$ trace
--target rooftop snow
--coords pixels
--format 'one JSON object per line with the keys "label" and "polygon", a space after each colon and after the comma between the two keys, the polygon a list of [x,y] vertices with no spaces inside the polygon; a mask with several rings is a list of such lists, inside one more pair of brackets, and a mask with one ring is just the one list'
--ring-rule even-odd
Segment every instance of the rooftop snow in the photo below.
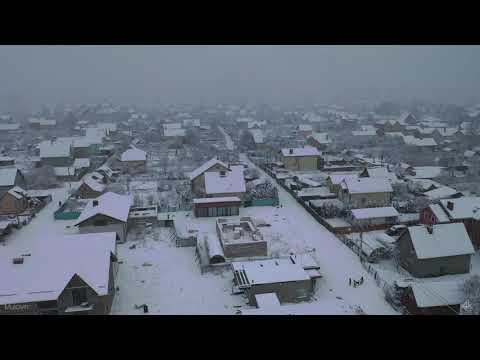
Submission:
{"label": "rooftop snow", "polygon": [[393,192],[393,190],[390,183],[387,179],[383,178],[362,178],[352,179],[346,178],[344,182],[349,193],[353,194],[364,193],[374,193]]}
{"label": "rooftop snow", "polygon": [[330,136],[329,137],[328,133],[323,133],[315,132],[310,135],[311,139],[312,138],[316,141],[321,144],[329,144],[332,142]]}
{"label": "rooftop snow", "polygon": [[[95,199],[90,201],[82,212],[78,220],[74,225],[78,225],[88,219],[99,214],[101,214],[118,220],[123,222],[127,221],[130,208],[132,205],[132,200],[131,196],[125,195],[120,195],[112,192],[108,192]],[[93,201],[98,201],[98,205],[93,207]]]}
{"label": "rooftop snow", "polygon": [[399,215],[396,209],[392,207],[378,207],[374,208],[368,208],[352,209],[351,211],[354,218],[359,219],[369,219],[387,217],[395,217]]}
{"label": "rooftop snow", "polygon": [[420,308],[454,305],[462,304],[466,299],[464,292],[462,290],[461,286],[464,282],[454,281],[435,281],[429,282],[413,283],[411,286],[417,306]]}
{"label": "rooftop snow", "polygon": [[128,161],[146,161],[146,152],[137,148],[131,148],[122,153],[121,157],[121,161],[123,162]]}
{"label": "rooftop snow", "polygon": [[229,171],[225,172],[223,176],[220,172],[207,172],[205,175],[205,190],[207,194],[213,194],[236,193],[241,193],[246,191],[246,187],[244,177],[244,168],[241,164],[237,166],[231,166]]}
{"label": "rooftop snow", "polygon": [[442,172],[444,168],[443,167],[435,166],[424,166],[420,167],[414,167],[413,170],[416,174],[412,176],[408,176],[411,178],[420,179],[430,179],[435,178],[441,176]]}
{"label": "rooftop snow", "polygon": [[232,269],[235,271],[244,271],[248,279],[250,285],[265,284],[283,282],[310,280],[309,276],[301,266],[293,263],[290,259],[267,259],[269,260],[264,260],[241,262],[232,262]]}
{"label": "rooftop snow", "polygon": [[408,228],[414,249],[419,259],[426,259],[453,256],[474,254],[474,249],[463,223],[449,223],[447,224],[437,224],[432,226],[433,230],[432,234],[429,233],[426,226],[413,226]]}
{"label": "rooftop snow", "polygon": [[450,221],[447,214],[445,212],[440,205],[436,204],[431,204],[429,207],[430,209],[437,219],[439,223],[446,223]]}
{"label": "rooftop snow", "polygon": [[110,261],[111,253],[115,254],[115,242],[116,234],[112,232],[72,235],[60,235],[54,242],[53,247],[41,247],[31,253],[31,256],[25,257],[23,264],[13,264],[11,257],[3,257],[0,262],[0,270],[2,277],[0,284],[0,305],[9,304],[41,301],[56,300],[72,277],[77,273],[100,296],[108,294],[108,288]]}
{"label": "rooftop snow", "polygon": [[13,186],[15,182],[16,175],[19,170],[15,167],[7,167],[3,168],[0,168],[0,186]]}
{"label": "rooftop snow", "polygon": [[39,144],[40,150],[40,158],[66,157],[69,157],[71,154],[71,144],[67,142],[60,141],[56,142],[44,141]]}
{"label": "rooftop snow", "polygon": [[165,128],[164,131],[164,136],[167,137],[175,137],[177,136],[182,137],[186,135],[186,131],[185,129],[171,128]]}
{"label": "rooftop snow", "polygon": [[286,157],[303,156],[320,156],[320,153],[316,148],[312,147],[304,147],[302,148],[285,148],[280,151],[282,151],[282,155]]}
{"label": "rooftop snow", "polygon": [[[453,219],[467,219],[469,218],[480,219],[480,197],[463,197],[456,199],[440,200],[442,206],[447,214]],[[448,210],[448,202],[452,202],[454,205],[453,210]]]}
{"label": "rooftop snow", "polygon": [[447,186],[443,186],[436,189],[425,192],[424,195],[428,197],[430,200],[443,199],[447,198],[459,193],[457,190]]}
{"label": "rooftop snow", "polygon": [[391,182],[398,182],[398,179],[395,173],[391,172],[390,173],[386,167],[377,167],[375,168],[367,168],[368,175],[372,178],[385,178],[389,180]]}
{"label": "rooftop snow", "polygon": [[358,178],[358,174],[356,173],[350,173],[346,174],[337,174],[331,175],[329,176],[330,180],[333,185],[337,185],[343,182],[343,180],[350,179],[356,179]]}
{"label": "rooftop snow", "polygon": [[227,165],[221,161],[215,158],[212,158],[212,159],[208,161],[190,173],[190,177],[189,175],[190,180],[192,180],[201,175],[217,164],[218,164],[225,168],[226,169],[228,169],[228,165]]}

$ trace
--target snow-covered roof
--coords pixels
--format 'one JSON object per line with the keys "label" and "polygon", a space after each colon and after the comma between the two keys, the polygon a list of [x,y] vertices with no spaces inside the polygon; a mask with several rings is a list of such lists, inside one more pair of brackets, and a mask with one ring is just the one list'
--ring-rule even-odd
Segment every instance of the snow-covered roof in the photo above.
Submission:
{"label": "snow-covered roof", "polygon": [[[440,200],[441,205],[450,218],[455,219],[467,219],[471,218],[476,219],[480,219],[480,197],[460,197],[462,198],[444,200]],[[451,211],[448,207],[449,202],[453,203],[453,208]]]}
{"label": "snow-covered roof", "polygon": [[180,123],[165,123],[163,124],[164,130],[171,129],[180,129],[182,128],[182,124]]}
{"label": "snow-covered roof", "polygon": [[413,283],[411,286],[415,299],[416,303],[419,308],[423,308],[443,306],[449,306],[462,304],[467,299],[462,289],[462,281],[451,281],[436,281]]}
{"label": "snow-covered roof", "polygon": [[356,173],[351,173],[347,174],[333,174],[328,177],[333,185],[337,185],[343,182],[344,180],[349,179],[356,179],[358,178],[358,174]]}
{"label": "snow-covered roof", "polygon": [[461,194],[460,192],[453,188],[447,186],[443,186],[436,189],[425,192],[424,195],[427,196],[430,200],[443,199],[448,198],[452,196],[457,194]]}
{"label": "snow-covered roof", "polygon": [[244,272],[247,278],[248,285],[267,284],[272,283],[297,281],[310,280],[310,277],[300,265],[294,263],[289,259],[266,259],[268,260],[263,260],[240,262],[232,262],[232,267],[233,271]]}
{"label": "snow-covered roof", "polygon": [[281,150],[283,156],[287,157],[306,156],[320,156],[320,152],[314,147],[306,146],[308,147],[298,148],[285,148]]}
{"label": "snow-covered roof", "polygon": [[20,129],[20,124],[0,124],[0,131],[14,131]]}
{"label": "snow-covered roof", "polygon": [[359,131],[352,131],[352,135],[355,136],[376,136],[377,134],[375,130],[361,130]]}
{"label": "snow-covered roof", "polygon": [[104,191],[106,187],[106,185],[95,179],[90,175],[91,176],[88,176],[82,181],[93,190],[100,193]]}
{"label": "snow-covered roof", "polygon": [[313,129],[312,125],[308,124],[300,124],[298,127],[299,131],[312,131]]}
{"label": "snow-covered roof", "polygon": [[16,175],[19,170],[15,167],[7,167],[3,168],[0,168],[0,186],[13,186],[15,182]]}
{"label": "snow-covered roof", "polygon": [[345,186],[349,193],[353,194],[360,193],[376,193],[393,192],[392,186],[388,180],[384,178],[364,178],[350,179],[348,178],[344,180]]}
{"label": "snow-covered roof", "polygon": [[323,186],[319,187],[305,188],[300,191],[298,191],[297,196],[300,197],[316,196],[327,197],[333,197],[336,195],[332,193],[331,193],[328,187],[321,187]]}
{"label": "snow-covered roof", "polygon": [[437,224],[432,226],[432,234],[429,233],[427,227],[422,225],[408,227],[413,246],[418,259],[426,259],[452,256],[474,254],[474,249],[463,223],[448,223],[446,224]]}
{"label": "snow-covered roof", "polygon": [[[110,232],[100,233],[68,235],[60,235],[54,239],[48,240],[54,243],[50,246],[37,247],[34,251],[30,251],[31,256],[24,257],[24,264],[13,264],[11,257],[3,257],[0,261],[0,272],[2,276],[0,283],[0,305],[52,300],[56,300],[72,277],[76,274],[82,278],[99,296],[108,295],[109,274],[111,254],[115,254],[115,246],[116,232]],[[37,234],[37,237],[42,237],[42,234]]]}
{"label": "snow-covered roof", "polygon": [[389,180],[392,183],[398,182],[398,179],[395,173],[391,172],[390,173],[386,167],[376,167],[374,168],[367,168],[368,175],[373,178],[385,178]]}
{"label": "snow-covered roof", "polygon": [[444,169],[444,167],[436,166],[421,166],[417,167],[412,168],[416,175],[408,176],[408,178],[417,179],[432,179],[441,176]]}
{"label": "snow-covered roof", "polygon": [[231,166],[230,169],[232,171],[226,171],[223,175],[219,172],[205,172],[205,190],[207,194],[241,193],[246,191],[246,186],[244,178],[244,168],[241,164],[237,166]]}
{"label": "snow-covered roof", "polygon": [[193,203],[195,204],[199,204],[218,203],[237,202],[241,202],[241,199],[237,197],[214,197],[212,198],[199,198],[193,199]]}
{"label": "snow-covered roof", "polygon": [[90,159],[88,158],[78,158],[74,160],[73,167],[77,169],[83,168],[87,168],[90,167]]}
{"label": "snow-covered roof", "polygon": [[250,129],[254,128],[256,126],[261,127],[266,125],[268,123],[265,121],[252,121],[248,123],[247,128]]}
{"label": "snow-covered roof", "polygon": [[191,172],[189,176],[190,180],[192,180],[204,173],[214,166],[218,164],[222,166],[223,168],[228,169],[228,165],[227,165],[221,161],[215,158],[212,158],[212,159],[208,161],[196,169]]}
{"label": "snow-covered roof", "polygon": [[445,212],[440,205],[436,204],[431,204],[429,207],[433,214],[434,214],[438,221],[438,223],[445,223],[450,222],[450,221],[447,214]]}
{"label": "snow-covered roof", "polygon": [[414,118],[416,120],[415,116],[412,114],[408,112],[403,112],[405,113],[402,113],[398,119],[398,121],[400,124],[404,124],[408,117],[410,116]]}
{"label": "snow-covered roof", "polygon": [[[130,208],[133,204],[132,197],[127,195],[121,195],[111,192],[107,192],[96,199],[90,200],[84,209],[75,225],[79,225],[86,220],[96,215],[101,214],[118,220],[123,222],[127,221]],[[98,202],[98,206],[94,206],[94,201]]]}
{"label": "snow-covered roof", "polygon": [[173,128],[165,128],[164,131],[164,136],[167,137],[182,137],[186,135],[186,131],[185,129]]}
{"label": "snow-covered roof", "polygon": [[368,208],[352,209],[351,212],[354,218],[359,220],[364,219],[370,219],[388,217],[395,217],[399,215],[396,209],[392,207],[376,207],[374,208]]}
{"label": "snow-covered roof", "polygon": [[49,141],[44,141],[39,144],[40,152],[40,158],[68,157],[71,155],[71,144],[67,142],[61,141],[57,141],[53,142]]}
{"label": "snow-covered roof", "polygon": [[28,197],[28,195],[27,191],[18,186],[14,186],[16,187],[11,188],[7,193],[11,195],[17,199],[21,199],[25,197]]}
{"label": "snow-covered roof", "polygon": [[328,133],[313,132],[310,136],[312,138],[320,144],[328,144],[332,143],[331,137],[330,137]]}
{"label": "snow-covered roof", "polygon": [[262,130],[260,129],[253,129],[249,130],[253,137],[255,143],[258,144],[263,144],[264,142],[264,135]]}
{"label": "snow-covered roof", "polygon": [[123,162],[130,161],[146,161],[146,152],[137,148],[131,148],[122,153],[121,157],[121,161]]}
{"label": "snow-covered roof", "polygon": [[256,303],[258,308],[265,309],[269,309],[276,308],[281,306],[278,297],[276,293],[264,293],[262,294],[256,294],[255,297]]}
{"label": "snow-covered roof", "polygon": [[55,167],[53,168],[55,176],[71,176],[75,175],[76,168],[72,166],[70,167]]}

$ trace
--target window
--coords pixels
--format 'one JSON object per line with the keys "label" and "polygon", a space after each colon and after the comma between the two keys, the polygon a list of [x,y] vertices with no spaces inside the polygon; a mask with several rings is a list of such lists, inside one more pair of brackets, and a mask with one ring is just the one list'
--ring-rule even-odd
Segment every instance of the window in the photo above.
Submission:
{"label": "window", "polygon": [[76,288],[71,290],[73,306],[78,306],[85,302],[87,302],[87,288],[83,287],[84,288]]}

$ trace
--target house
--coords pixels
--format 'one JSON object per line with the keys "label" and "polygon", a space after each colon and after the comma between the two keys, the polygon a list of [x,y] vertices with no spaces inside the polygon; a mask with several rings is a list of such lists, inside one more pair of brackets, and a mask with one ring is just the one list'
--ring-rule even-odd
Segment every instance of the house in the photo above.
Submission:
{"label": "house", "polygon": [[438,224],[430,226],[422,225],[407,227],[408,231],[404,231],[398,240],[398,244],[401,264],[409,273],[416,277],[433,277],[452,274],[459,274],[470,273],[471,255],[474,254],[474,248],[463,223],[449,223],[447,224]]}
{"label": "house", "polygon": [[410,315],[457,315],[460,311],[460,306],[466,301],[466,297],[461,287],[462,283],[458,281],[450,280],[452,281],[435,281],[418,283],[414,283],[406,288],[401,300],[406,309]]}
{"label": "house", "polygon": [[294,171],[308,171],[315,170],[319,169],[320,163],[320,152],[316,148],[312,147],[304,147],[302,148],[285,148],[281,150],[282,161],[286,169]]}
{"label": "house", "polygon": [[342,189],[341,185],[344,180],[347,179],[357,179],[358,177],[358,173],[354,173],[334,174],[327,177],[326,182],[331,192],[338,195],[341,191]]}
{"label": "house", "polygon": [[17,215],[22,213],[29,208],[29,200],[30,198],[27,192],[23,189],[17,186],[10,189],[0,197],[0,215]]}
{"label": "house", "polygon": [[59,141],[44,141],[39,144],[40,156],[41,161],[42,165],[49,165],[55,167],[64,167],[69,166],[73,163],[72,148],[71,144],[67,142]]}
{"label": "house", "polygon": [[314,132],[307,138],[307,142],[312,146],[318,149],[319,150],[326,150],[328,146],[332,143],[332,140],[329,134],[327,133]]}
{"label": "house", "polygon": [[380,167],[370,168],[366,167],[359,175],[359,177],[362,178],[366,177],[373,178],[384,178],[388,180],[391,184],[394,184],[399,182],[399,180],[394,172],[390,172],[388,168],[384,167]]}
{"label": "house", "polygon": [[313,133],[313,129],[312,125],[308,124],[301,124],[297,127],[298,135],[299,133],[302,137],[307,138]]}
{"label": "house", "polygon": [[268,245],[260,231],[254,223],[253,219],[249,217],[242,217],[238,220],[233,220],[222,218],[216,219],[216,227],[217,235],[223,250],[224,256],[227,258],[244,258],[258,256],[262,256],[266,257],[268,254]]}
{"label": "house", "polygon": [[424,192],[423,195],[432,201],[442,199],[458,198],[463,196],[463,194],[455,189],[447,186],[441,186],[439,188]]}
{"label": "house", "polygon": [[244,176],[244,165],[229,165],[229,171],[221,171],[217,172],[209,171],[204,174],[205,188],[205,197],[228,197],[232,196],[237,197],[243,200],[245,198],[246,190],[246,186]]}
{"label": "house", "polygon": [[126,241],[127,231],[127,225],[129,212],[133,202],[131,197],[126,195],[119,195],[112,192],[108,192],[95,199],[89,201],[89,202],[82,212],[78,220],[74,225],[78,227],[80,233],[116,232],[117,236],[116,238],[118,242],[122,243]]}
{"label": "house", "polygon": [[336,198],[336,195],[329,191],[331,190],[327,187],[321,186],[317,187],[310,187],[304,188],[296,193],[296,197],[301,200],[304,201],[316,200],[327,199],[331,199]]}
{"label": "house", "polygon": [[359,178],[355,179],[347,178],[341,184],[341,191],[339,191],[339,199],[353,208],[377,207],[390,206],[393,192],[391,184],[386,178]]}
{"label": "house", "polygon": [[448,215],[439,204],[431,204],[420,212],[420,224],[431,225],[445,223],[449,223],[450,221]]}
{"label": "house", "polygon": [[417,123],[417,118],[412,114],[408,112],[405,112],[401,114],[397,122],[401,124],[413,124]]}
{"label": "house", "polygon": [[255,298],[256,294],[276,293],[280,302],[293,302],[308,301],[313,294],[315,281],[300,264],[289,258],[281,258],[277,259],[273,259],[239,262],[232,262],[231,264],[234,280],[234,291],[245,293],[250,305],[256,305]]}
{"label": "house", "polygon": [[[61,235],[57,238],[49,240],[53,247],[37,247],[28,254],[20,255],[16,258],[4,257],[0,260],[0,270],[2,277],[0,284],[0,314],[18,314],[41,315],[52,314],[59,315],[80,314],[85,315],[89,314],[102,315],[110,313],[115,293],[115,277],[117,270],[117,264],[115,238],[115,232],[96,234]],[[42,234],[36,236],[41,238]]]}
{"label": "house", "polygon": [[25,179],[23,175],[19,169],[15,167],[6,167],[4,168],[0,168],[0,197],[5,193],[12,188],[17,186],[24,189],[26,188],[26,183]]}
{"label": "house", "polygon": [[106,184],[99,179],[95,179],[92,174],[84,179],[82,183],[78,189],[77,188],[76,196],[83,199],[91,199],[96,198],[103,194],[106,188]]}
{"label": "house", "polygon": [[131,174],[135,174],[142,173],[146,172],[146,162],[147,154],[146,152],[135,147],[133,147],[122,153],[120,161],[125,171]]}
{"label": "house", "polygon": [[28,122],[31,128],[39,130],[46,129],[51,129],[57,126],[56,120],[40,118],[29,118]]}
{"label": "house", "polygon": [[436,178],[442,176],[443,173],[445,169],[444,167],[436,166],[420,166],[416,167],[411,167],[405,170],[406,178],[409,179],[427,179],[431,180]]}
{"label": "house", "polygon": [[444,199],[440,200],[435,213],[429,208],[423,210],[421,215],[422,223],[430,225],[442,222],[447,218],[449,222],[456,223],[463,223],[472,242],[476,247],[480,247],[480,197],[462,197],[455,199]]}
{"label": "house", "polygon": [[21,132],[21,129],[20,124],[16,123],[4,123],[0,124],[0,134],[13,134]]}
{"label": "house", "polygon": [[230,171],[229,166],[216,158],[213,158],[194,170],[189,174],[189,177],[191,185],[191,190],[194,195],[199,196],[205,196],[205,174],[209,172],[218,172],[222,171],[225,172]]}
{"label": "house", "polygon": [[263,148],[265,144],[264,139],[264,134],[262,129],[253,129],[249,130],[252,135],[257,149],[259,149]]}
{"label": "house", "polygon": [[398,218],[399,214],[395,208],[390,206],[388,207],[380,207],[366,208],[352,209],[350,212],[350,217],[353,225],[360,230],[365,231],[369,230],[389,228],[390,226],[398,223]]}
{"label": "house", "polygon": [[395,132],[400,132],[404,129],[404,125],[402,125],[399,121],[389,120],[381,120],[377,122],[376,122],[375,126],[379,129],[381,129],[384,133]]}
{"label": "house", "polygon": [[201,198],[193,199],[193,212],[196,217],[206,217],[229,216],[239,216],[239,209],[242,204],[242,200],[237,197],[212,197],[210,198]]}

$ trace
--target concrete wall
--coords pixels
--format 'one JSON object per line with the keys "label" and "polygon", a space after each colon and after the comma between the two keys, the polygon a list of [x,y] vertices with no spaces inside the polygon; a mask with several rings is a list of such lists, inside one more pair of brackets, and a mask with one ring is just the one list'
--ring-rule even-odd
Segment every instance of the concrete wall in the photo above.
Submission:
{"label": "concrete wall", "polygon": [[[89,233],[112,232],[116,232],[118,237],[117,241],[123,244],[126,240],[127,234],[127,224],[123,222],[101,215],[97,215],[87,220],[78,226],[80,233]],[[95,221],[105,221],[108,223],[105,225],[95,225]]]}
{"label": "concrete wall", "polygon": [[303,280],[301,281],[294,281],[281,283],[263,284],[254,285],[246,290],[250,305],[256,305],[255,296],[257,294],[271,293],[272,292],[276,293],[281,303],[307,301],[310,299],[313,292],[313,280]]}
{"label": "concrete wall", "polygon": [[228,258],[244,257],[263,256],[268,256],[267,241],[257,241],[246,243],[240,243],[226,244],[221,241],[222,246],[224,251],[224,255]]}

